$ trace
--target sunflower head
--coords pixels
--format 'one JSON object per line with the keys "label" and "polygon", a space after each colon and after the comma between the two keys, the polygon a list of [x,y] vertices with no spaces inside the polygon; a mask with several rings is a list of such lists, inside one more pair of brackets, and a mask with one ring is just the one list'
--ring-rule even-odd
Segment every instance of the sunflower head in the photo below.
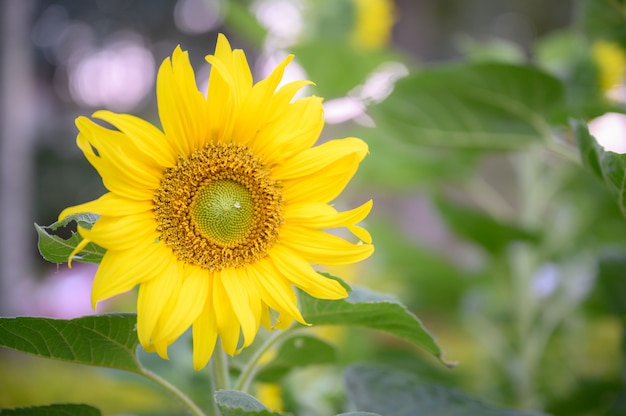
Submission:
{"label": "sunflower head", "polygon": [[[143,346],[167,359],[167,347],[192,326],[194,368],[199,369],[207,364],[219,335],[225,352],[233,355],[252,343],[261,324],[269,329],[286,327],[294,321],[306,324],[297,306],[294,286],[320,299],[342,299],[348,294],[339,283],[316,272],[312,264],[338,265],[359,262],[373,253],[369,232],[358,225],[371,210],[371,201],[349,211],[337,211],[331,204],[347,185],[367,152],[367,145],[358,138],[336,139],[314,146],[324,125],[321,102],[316,96],[293,100],[297,91],[310,82],[298,81],[279,86],[284,69],[293,58],[289,55],[267,78],[254,84],[244,52],[232,49],[225,36],[219,35],[214,55],[205,58],[212,66],[207,94],[198,91],[187,53],[178,48],[160,66],[156,87],[161,128],[130,115],[98,110],[91,119],[79,116],[77,144],[100,175],[108,192],[98,199],[62,211],[60,218],[83,211],[100,215],[91,229],[79,229],[84,244],[94,242],[107,250],[95,276],[92,293],[93,304],[139,286],[137,306],[139,340]],[[325,230],[345,228],[354,236],[342,238]],[[113,129],[103,126],[92,119],[107,122]]]}

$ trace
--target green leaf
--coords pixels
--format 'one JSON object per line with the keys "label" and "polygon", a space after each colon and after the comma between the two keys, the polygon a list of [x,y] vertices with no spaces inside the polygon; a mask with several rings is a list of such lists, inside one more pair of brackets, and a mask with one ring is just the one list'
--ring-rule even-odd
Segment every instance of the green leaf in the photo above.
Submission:
{"label": "green leaf", "polygon": [[591,52],[589,39],[577,28],[568,28],[563,30],[553,32],[539,40],[534,46],[534,53],[537,64],[559,78],[564,86],[565,104],[551,116],[551,121],[555,124],[565,125],[571,117],[591,119],[608,112],[623,112],[624,108],[617,103],[607,99],[602,91],[599,78],[600,74]]}
{"label": "green leaf", "polygon": [[240,37],[260,48],[267,34],[267,31],[254,16],[249,6],[243,2],[234,1],[236,2],[229,2],[225,8],[225,25]]}
{"label": "green leaf", "polygon": [[457,390],[441,386],[422,383],[412,374],[377,366],[367,366],[363,365],[351,367],[345,372],[344,376],[348,397],[353,407],[365,411],[376,412],[389,416],[439,415],[454,416],[530,416],[539,414],[499,408],[485,404]]}
{"label": "green leaf", "polygon": [[132,314],[111,314],[105,315],[88,316],[70,320],[29,317],[6,318],[0,316],[0,345],[15,350],[48,358],[83,364],[113,368],[140,373],[140,367],[135,354],[138,341],[135,327],[136,323],[136,316]]}
{"label": "green leaf", "polygon": [[626,32],[624,29],[624,6],[623,1],[612,1],[581,0],[577,2],[578,9],[576,13],[580,18],[581,25],[576,26],[579,31],[582,28],[592,39],[604,39],[619,42],[626,47]]}
{"label": "green leaf", "polygon": [[50,405],[29,407],[25,407],[10,409],[0,409],[0,416],[100,416],[101,414],[100,410],[91,406],[80,404],[54,404]]}
{"label": "green leaf", "polygon": [[443,218],[449,227],[459,236],[476,243],[491,253],[496,254],[501,252],[507,248],[510,243],[516,241],[539,242],[539,235],[519,227],[498,220],[482,212],[450,202],[442,198],[437,198],[434,202]]}
{"label": "green leaf", "polygon": [[420,320],[413,314],[393,296],[376,293],[363,288],[355,287],[346,300],[325,300],[317,299],[299,290],[301,311],[304,318],[308,323],[316,325],[338,325],[357,326],[384,331],[410,342],[424,349],[442,360],[442,353],[434,338],[423,326]]}
{"label": "green leaf", "polygon": [[587,126],[583,121],[577,120],[573,120],[571,123],[572,130],[580,151],[583,163],[605,182],[609,189],[616,199],[619,207],[623,215],[626,216],[626,155],[612,152],[604,150],[590,133]]}
{"label": "green leaf", "polygon": [[602,305],[611,313],[619,317],[626,317],[626,276],[623,271],[626,270],[626,256],[621,253],[608,253],[602,256],[600,260],[597,275],[597,286],[598,290],[602,296]]}
{"label": "green leaf", "polygon": [[[56,264],[67,262],[70,255],[75,248],[83,239],[76,230],[76,225],[89,229],[93,226],[98,217],[96,214],[76,214],[67,217],[46,227],[35,225],[39,240],[38,245],[41,255],[47,260]],[[89,243],[84,249],[74,256],[73,260],[78,261],[99,264],[106,250],[92,243]]]}
{"label": "green leaf", "polygon": [[[317,94],[327,99],[345,96],[350,90],[366,81],[368,75],[383,63],[391,61],[396,61],[400,58],[395,54],[387,50],[377,51],[370,51],[357,48],[350,44],[348,40],[335,37],[327,38],[316,37],[312,40],[294,47],[292,51],[306,71],[309,78],[316,84],[315,89]],[[332,65],[327,64],[332,61]],[[323,55],[324,59],[320,59]]]}
{"label": "green leaf", "polygon": [[260,370],[256,377],[257,380],[265,382],[272,382],[280,379],[293,368],[314,365],[332,363],[336,362],[337,358],[337,352],[335,348],[329,344],[315,337],[306,335],[291,338],[282,343],[276,355],[276,358],[270,362]]}
{"label": "green leaf", "polygon": [[415,144],[472,149],[510,149],[523,148],[547,139],[550,135],[549,126],[545,116],[561,104],[563,94],[561,82],[547,73],[531,67],[492,63],[436,68],[414,73],[396,83],[393,93],[384,101],[369,109],[378,127],[393,133],[399,139]]}
{"label": "green leaf", "polygon": [[276,416],[280,416],[281,414],[267,410],[262,403],[252,396],[244,392],[233,390],[220,390],[215,393],[215,399],[222,416]]}
{"label": "green leaf", "polygon": [[429,186],[439,186],[442,181],[464,179],[471,176],[474,172],[480,152],[465,151],[461,152],[451,149],[410,144],[397,137],[395,132],[386,130],[382,127],[375,128],[355,128],[352,134],[363,139],[369,146],[370,154],[363,161],[359,169],[358,180],[369,188],[376,187],[384,187],[385,191],[392,190],[414,190],[416,186],[423,188]]}

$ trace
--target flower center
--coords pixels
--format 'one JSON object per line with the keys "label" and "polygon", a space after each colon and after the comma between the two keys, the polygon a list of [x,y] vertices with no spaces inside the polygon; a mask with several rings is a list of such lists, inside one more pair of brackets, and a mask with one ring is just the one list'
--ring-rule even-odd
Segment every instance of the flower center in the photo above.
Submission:
{"label": "flower center", "polygon": [[254,221],[254,202],[250,191],[238,183],[231,180],[219,180],[208,183],[199,193],[192,208],[193,217],[200,231],[209,239],[225,245],[235,244],[245,237]]}
{"label": "flower center", "polygon": [[278,233],[282,220],[282,195],[279,182],[271,178],[268,169],[245,146],[237,144],[211,144],[194,152],[187,158],[181,158],[175,167],[166,169],[154,197],[154,212],[161,238],[180,260],[213,271],[244,266],[254,262],[265,256],[270,247],[278,240]]}

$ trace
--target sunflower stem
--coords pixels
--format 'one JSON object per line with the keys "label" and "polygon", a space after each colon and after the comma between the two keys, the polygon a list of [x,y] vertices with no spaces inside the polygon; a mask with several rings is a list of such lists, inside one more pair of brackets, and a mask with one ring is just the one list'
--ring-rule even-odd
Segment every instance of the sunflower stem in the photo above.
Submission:
{"label": "sunflower stem", "polygon": [[230,388],[230,383],[228,359],[222,345],[221,340],[219,338],[210,361],[211,365],[213,386],[215,391],[222,390],[226,390]]}
{"label": "sunflower stem", "polygon": [[168,381],[157,374],[147,369],[142,367],[141,370],[142,375],[149,379],[166,390],[172,395],[188,409],[190,414],[194,416],[207,416],[207,414],[201,409],[185,394],[179,389]]}
{"label": "sunflower stem", "polygon": [[273,332],[266,340],[254,353],[243,369],[233,389],[248,393],[249,388],[259,369],[258,364],[264,354],[275,345],[283,342],[287,339],[297,334],[299,327],[295,325],[293,325],[284,330]]}

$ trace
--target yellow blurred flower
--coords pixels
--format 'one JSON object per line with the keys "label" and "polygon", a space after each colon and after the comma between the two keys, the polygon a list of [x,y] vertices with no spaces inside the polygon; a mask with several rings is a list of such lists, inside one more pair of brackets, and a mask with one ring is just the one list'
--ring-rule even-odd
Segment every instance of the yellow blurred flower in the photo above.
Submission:
{"label": "yellow blurred flower", "polygon": [[352,32],[352,41],[355,45],[364,49],[373,50],[379,50],[390,43],[392,28],[395,22],[395,9],[393,0],[352,0],[355,7],[355,26]]}
{"label": "yellow blurred flower", "polygon": [[282,390],[281,386],[277,383],[257,383],[255,386],[255,395],[258,400],[265,405],[268,410],[276,412],[284,411],[282,396]]}
{"label": "yellow blurred flower", "polygon": [[623,83],[626,72],[626,54],[621,46],[616,43],[602,40],[593,43],[592,48],[592,56],[594,61],[598,67],[599,73],[600,88],[604,91],[608,91],[612,88]]}
{"label": "yellow blurred flower", "polygon": [[[167,359],[167,347],[191,326],[193,330],[193,360],[195,369],[203,368],[211,357],[218,335],[225,351],[232,355],[253,343],[261,323],[270,329],[288,327],[294,320],[306,324],[297,306],[293,285],[320,299],[339,299],[348,296],[343,286],[315,272],[310,263],[335,265],[362,261],[374,251],[368,231],[356,225],[370,213],[371,201],[347,212],[339,212],[330,205],[351,179],[369,148],[358,138],[332,140],[312,148],[324,125],[320,97],[292,98],[309,81],[296,81],[276,89],[292,56],[280,63],[269,77],[255,84],[243,50],[233,50],[224,35],[219,35],[215,54],[205,58],[212,65],[207,96],[198,91],[187,53],[178,48],[161,64],[157,81],[157,97],[162,131],[139,117],[99,110],[92,116],[115,127],[116,131],[79,116],[77,144],[100,175],[109,192],[96,200],[63,210],[59,218],[87,212],[101,215],[91,229],[78,229],[84,240],[72,254],[78,253],[90,240],[107,250],[96,274],[92,290],[92,304],[127,291],[139,284],[137,328],[140,343],[147,349]],[[353,243],[322,230],[344,226],[362,241]]]}

